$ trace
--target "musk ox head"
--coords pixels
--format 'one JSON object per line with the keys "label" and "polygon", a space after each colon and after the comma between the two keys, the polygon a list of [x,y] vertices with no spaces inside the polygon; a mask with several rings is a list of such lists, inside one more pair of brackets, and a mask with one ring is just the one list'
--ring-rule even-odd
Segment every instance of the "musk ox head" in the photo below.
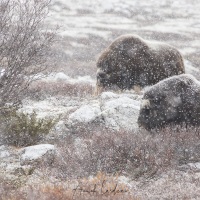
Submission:
{"label": "musk ox head", "polygon": [[161,81],[158,83],[146,89],[141,104],[139,116],[138,120],[138,124],[146,129],[152,129],[162,127],[166,125],[173,124],[181,124],[183,123],[191,125],[196,125],[200,124],[200,82],[195,79],[192,75],[184,74],[182,75],[174,76]]}
{"label": "musk ox head", "polygon": [[163,43],[146,41],[138,36],[134,35],[123,35],[115,40],[110,46],[103,51],[99,58],[97,62],[97,87],[107,88],[108,89],[114,86],[121,89],[131,89],[135,86],[143,87],[148,85],[152,85],[167,77],[184,73],[184,66],[183,62],[182,57],[178,51],[173,47],[169,45]]}

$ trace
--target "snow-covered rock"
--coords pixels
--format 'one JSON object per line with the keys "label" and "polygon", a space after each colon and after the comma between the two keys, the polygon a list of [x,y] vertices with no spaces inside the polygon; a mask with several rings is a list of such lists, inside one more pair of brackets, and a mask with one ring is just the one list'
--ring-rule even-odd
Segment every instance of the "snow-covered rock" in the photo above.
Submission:
{"label": "snow-covered rock", "polygon": [[5,145],[1,145],[0,148],[0,175],[2,171],[5,175],[6,178],[8,173],[9,174],[13,176],[26,175],[30,175],[33,171],[34,166],[27,165],[21,166],[19,158],[20,150],[14,147]]}
{"label": "snow-covered rock", "polygon": [[21,151],[20,162],[21,165],[28,165],[37,164],[43,162],[47,163],[49,164],[53,162],[55,154],[55,149],[54,145],[48,144],[41,144],[37,145],[26,147]]}
{"label": "snow-covered rock", "polygon": [[200,162],[195,162],[197,163],[188,163],[187,166],[187,171],[189,169],[193,171],[194,172],[200,172]]}
{"label": "snow-covered rock", "polygon": [[134,130],[138,128],[137,121],[138,116],[139,112],[140,102],[141,96],[133,93],[124,93],[118,94],[111,92],[103,92],[97,102],[98,103],[90,103],[86,105],[83,105],[78,109],[74,112],[70,114],[68,119],[69,119],[67,123],[69,127],[77,127],[75,128],[79,127],[75,125],[79,124],[82,125],[90,123],[95,122],[103,123],[106,127],[117,130],[123,129],[128,130]]}
{"label": "snow-covered rock", "polygon": [[81,107],[71,114],[69,116],[69,120],[72,124],[81,123],[89,123],[95,120],[99,117],[101,113],[100,106],[98,104],[94,104],[92,105],[85,105],[81,106]]}
{"label": "snow-covered rock", "polygon": [[13,163],[9,164],[8,164],[5,169],[5,170],[8,174],[9,171],[9,174],[12,174],[16,176],[21,175],[26,175],[26,176],[31,174],[34,170],[34,167],[30,165],[27,165],[21,166],[20,163],[16,163],[12,164]]}
{"label": "snow-covered rock", "polygon": [[56,80],[54,81],[66,81],[70,79],[71,78],[62,72],[60,72],[56,74],[54,79]]}
{"label": "snow-covered rock", "polygon": [[2,145],[1,147],[0,145],[0,159],[5,158],[11,155],[10,154],[10,153],[6,147],[7,146]]}
{"label": "snow-covered rock", "polygon": [[[104,120],[106,126],[117,130],[123,129],[128,130],[134,130],[138,128],[137,121],[138,116],[139,112],[140,101],[139,100],[135,100],[129,97],[120,95],[116,96],[114,95],[112,96],[117,98],[112,98],[108,100],[102,101],[101,110],[102,108],[102,113],[101,113]],[[103,97],[106,95],[102,93]],[[102,98],[100,99],[104,99],[106,98]]]}
{"label": "snow-covered rock", "polygon": [[118,95],[112,92],[108,92],[110,91],[106,92],[103,92],[100,97],[101,101],[105,101],[111,99],[119,97],[118,96]]}
{"label": "snow-covered rock", "polygon": [[71,80],[74,81],[76,83],[80,83],[94,85],[96,84],[96,80],[93,79],[89,76],[82,76],[84,77],[78,76],[77,79],[72,80],[74,79]]}

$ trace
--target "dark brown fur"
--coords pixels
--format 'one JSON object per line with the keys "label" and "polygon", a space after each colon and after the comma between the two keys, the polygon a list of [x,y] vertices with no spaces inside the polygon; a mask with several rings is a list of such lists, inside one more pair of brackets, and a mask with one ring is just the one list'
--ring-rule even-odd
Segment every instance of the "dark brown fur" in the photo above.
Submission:
{"label": "dark brown fur", "polygon": [[161,81],[158,83],[146,89],[141,104],[140,112],[138,120],[139,125],[147,129],[152,129],[158,127],[162,127],[166,125],[173,124],[183,124],[195,126],[200,124],[200,82],[195,79],[192,75],[182,74],[183,75],[174,76]]}
{"label": "dark brown fur", "polygon": [[161,80],[171,76],[181,74],[185,72],[183,60],[181,55],[178,50],[171,46],[160,42],[152,42],[144,40],[138,36],[134,35],[123,35],[115,40],[109,47],[105,49],[98,59],[97,64],[98,71],[97,72],[97,87],[106,88],[110,88],[131,89],[135,86],[143,87],[149,85],[153,85]]}

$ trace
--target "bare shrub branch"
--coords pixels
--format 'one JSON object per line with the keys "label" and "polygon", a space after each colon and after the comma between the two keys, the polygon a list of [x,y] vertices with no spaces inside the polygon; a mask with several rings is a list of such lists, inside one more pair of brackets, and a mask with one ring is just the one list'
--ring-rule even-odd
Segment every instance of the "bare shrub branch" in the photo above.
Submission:
{"label": "bare shrub branch", "polygon": [[50,55],[50,48],[54,41],[55,37],[55,32],[46,30],[44,27],[44,21],[47,16],[48,12],[48,6],[51,0],[43,0],[39,1],[33,0],[2,0],[0,3],[0,70],[1,74],[0,81],[0,106],[4,106],[6,103],[10,103],[17,104],[21,101],[21,96],[34,77],[47,68],[48,62],[48,55]]}

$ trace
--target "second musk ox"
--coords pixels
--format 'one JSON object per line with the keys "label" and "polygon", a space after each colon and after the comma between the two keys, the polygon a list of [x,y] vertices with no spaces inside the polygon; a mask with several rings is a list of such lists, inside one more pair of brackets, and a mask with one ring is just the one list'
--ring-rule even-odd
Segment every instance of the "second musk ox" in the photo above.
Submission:
{"label": "second musk ox", "polygon": [[181,74],[183,75],[174,76],[161,81],[158,83],[146,89],[142,101],[138,120],[138,124],[146,129],[151,129],[163,127],[170,124],[176,125],[177,124],[184,124],[189,125],[196,126],[200,125],[200,82],[191,75],[185,74]]}
{"label": "second musk ox", "polygon": [[148,85],[153,85],[161,80],[171,76],[181,74],[185,72],[183,60],[181,55],[177,49],[167,44],[159,42],[154,42],[145,40],[140,37],[136,35],[122,35],[113,42],[103,51],[99,58],[97,62],[97,88],[103,89],[117,88],[122,89],[131,89],[135,86],[144,87]]}

